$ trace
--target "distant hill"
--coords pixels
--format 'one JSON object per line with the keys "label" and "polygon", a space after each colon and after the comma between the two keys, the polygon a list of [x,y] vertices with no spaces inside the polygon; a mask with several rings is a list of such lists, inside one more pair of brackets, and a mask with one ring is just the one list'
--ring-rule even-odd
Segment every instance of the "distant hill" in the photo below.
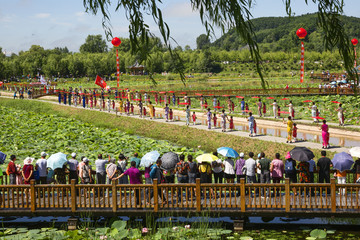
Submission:
{"label": "distant hill", "polygon": [[[296,30],[301,27],[305,28],[307,30],[308,34],[304,41],[306,49],[321,52],[324,50],[322,42],[322,32],[317,25],[317,14],[308,14],[294,17],[267,17],[257,18],[252,20],[258,43],[263,52],[274,51],[296,51],[299,47],[299,40],[296,34]],[[212,43],[211,46],[226,50],[239,50],[247,46],[241,41],[236,32],[235,29],[231,29],[221,37]],[[346,31],[352,39],[353,37],[360,38],[360,18],[343,16],[342,20]]]}

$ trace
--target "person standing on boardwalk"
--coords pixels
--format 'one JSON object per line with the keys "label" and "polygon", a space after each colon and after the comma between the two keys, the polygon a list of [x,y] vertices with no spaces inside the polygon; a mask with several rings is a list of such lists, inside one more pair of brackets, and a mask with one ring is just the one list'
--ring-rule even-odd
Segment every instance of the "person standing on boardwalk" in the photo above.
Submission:
{"label": "person standing on boardwalk", "polygon": [[214,96],[213,99],[213,107],[215,112],[216,112],[217,100],[216,96]]}
{"label": "person standing on boardwalk", "polygon": [[224,172],[225,178],[227,183],[234,183],[235,175],[234,160],[232,158],[228,157],[224,160],[223,164],[224,166]]}
{"label": "person standing on boardwalk", "polygon": [[245,101],[243,97],[240,103],[240,107],[243,115],[245,114]]}
{"label": "person standing on boardwalk", "polygon": [[76,154],[74,151],[71,155],[72,158],[68,161],[69,169],[69,183],[71,183],[71,180],[74,179],[75,179],[75,182],[78,183],[78,169],[79,163],[76,159]]}
{"label": "person standing on boardwalk", "polygon": [[136,165],[136,168],[140,168],[139,167],[141,161],[142,160],[138,158],[138,154],[136,151],[133,156],[130,160],[130,164],[132,161],[135,161]]}
{"label": "person standing on boardwalk", "polygon": [[[293,122],[290,115],[289,117],[288,115],[288,120],[286,124],[287,124],[287,139],[286,143],[290,143],[292,142],[293,128]],[[285,124],[284,118],[283,120],[283,124]]]}
{"label": "person standing on boardwalk", "polygon": [[214,113],[213,116],[214,127],[216,130],[216,126],[217,120],[216,113]]}
{"label": "person standing on boardwalk", "polygon": [[97,184],[105,184],[106,182],[106,175],[105,164],[108,163],[108,160],[104,160],[102,154],[100,154],[99,153],[98,158],[95,162],[96,170],[96,178]]}
{"label": "person standing on boardwalk", "polygon": [[[155,178],[156,180],[157,178],[158,184],[160,184],[165,182],[165,179],[163,175],[163,171],[160,169],[161,163],[162,165],[162,160],[159,158],[156,162],[156,164],[152,166],[149,175],[153,182]],[[166,204],[167,202],[165,194],[159,189],[158,194],[158,195],[162,201],[162,204]],[[151,200],[154,196],[154,194],[152,190],[150,194],[150,198]]]}
{"label": "person standing on boardwalk", "polygon": [[262,116],[262,103],[260,98],[257,104],[258,109],[258,113],[261,118]]}
{"label": "person standing on boardwalk", "polygon": [[274,119],[275,118],[277,118],[277,115],[278,105],[275,99],[273,103],[272,102],[273,108]]}
{"label": "person standing on boardwalk", "polygon": [[189,167],[188,175],[189,183],[196,183],[196,179],[198,171],[198,167],[197,163],[193,161],[193,159],[192,155],[189,154],[187,157],[188,161]]}
{"label": "person standing on boardwalk", "polygon": [[68,100],[69,106],[71,106],[72,92],[72,91],[70,88],[69,91]]}
{"label": "person standing on boardwalk", "polygon": [[[178,181],[178,183],[187,183],[189,182],[188,173],[190,169],[189,165],[186,161],[185,163],[185,157],[182,153],[179,157],[179,161],[180,160],[176,165],[176,169],[175,167],[176,174]],[[180,191],[178,191],[178,197],[180,203],[182,199],[182,192]]]}
{"label": "person standing on boardwalk", "polygon": [[235,167],[235,172],[237,180],[237,183],[240,183],[240,179],[243,178],[244,178],[246,182],[246,169],[244,172],[243,169],[245,165],[245,161],[244,156],[245,156],[243,152],[241,152],[239,156],[239,159],[236,160]]}
{"label": "person standing on boardwalk", "polygon": [[336,110],[338,113],[339,126],[344,126],[344,116],[343,111],[342,104],[340,103],[338,108]]}
{"label": "person standing on boardwalk", "polygon": [[326,120],[323,120],[323,123],[319,129],[322,130],[322,136],[323,144],[322,148],[329,148],[329,128],[327,124],[326,125]]}
{"label": "person standing on boardwalk", "polygon": [[[284,169],[284,164],[282,160],[280,160],[280,154],[278,153],[275,154],[275,159],[272,160],[270,166],[270,170],[272,178],[273,183],[281,183],[279,182],[283,179]],[[278,196],[280,192],[278,188],[276,193]],[[275,190],[274,193],[275,195]]]}
{"label": "person standing on boardwalk", "polygon": [[254,117],[253,117],[251,112],[249,112],[249,116],[247,120],[249,123],[249,129],[250,133],[249,136],[251,137],[253,136],[254,128],[254,119],[255,121]]}
{"label": "person standing on boardwalk", "polygon": [[355,162],[352,168],[352,172],[355,174],[354,181],[355,182],[359,182],[356,180],[360,180],[360,158],[358,158]]}
{"label": "person standing on boardwalk", "polygon": [[138,104],[139,110],[139,117],[142,118],[143,114],[143,104],[141,100],[140,100]]}
{"label": "person standing on boardwalk", "polygon": [[30,185],[30,180],[33,178],[34,168],[32,164],[32,163],[34,159],[29,157],[27,157],[24,161],[24,165],[21,173],[24,180],[24,184],[28,185],[29,183]]}
{"label": "person standing on boardwalk", "polygon": [[326,157],[326,151],[322,150],[324,151],[321,151],[321,158],[318,159],[317,163],[317,167],[319,176],[318,181],[320,183],[330,183],[330,168],[332,167],[332,163],[330,159]]}
{"label": "person standing on boardwalk", "polygon": [[[61,103],[61,98],[62,100],[61,92],[59,89],[58,96],[58,101],[60,105]],[[14,98],[15,100],[16,97],[16,93],[15,91]]]}
{"label": "person standing on boardwalk", "polygon": [[[117,167],[118,171],[120,174],[124,173],[127,169],[127,156],[126,158],[123,154],[119,154],[118,164]],[[119,180],[119,184],[128,184],[128,178],[127,176],[123,176],[118,178]]]}
{"label": "person standing on boardwalk", "polygon": [[[271,163],[270,159],[266,158],[265,157],[265,153],[263,152],[261,152],[259,163],[258,162],[257,167],[261,169],[260,179],[260,183],[270,183],[270,163]],[[266,191],[267,196],[269,193],[269,189],[267,189]],[[262,197],[264,197],[263,195],[264,193],[262,189],[261,193]]]}
{"label": "person standing on boardwalk", "polygon": [[9,177],[9,184],[12,185],[16,185],[16,176],[20,174],[17,170],[15,163],[16,159],[16,157],[15,155],[11,155],[10,158],[10,162],[8,164],[6,171],[6,173]]}
{"label": "person standing on boardwalk", "polygon": [[112,158],[113,159],[110,159],[109,163],[106,168],[106,172],[107,178],[106,176],[107,182],[107,184],[112,184],[112,180],[117,180],[117,175],[116,177],[117,171],[116,159]]}
{"label": "person standing on boardwalk", "polygon": [[39,183],[42,184],[47,184],[47,162],[46,158],[47,154],[46,152],[41,152],[41,158],[36,161],[35,169],[39,172]]}
{"label": "person standing on boardwalk", "polygon": [[172,98],[173,107],[175,107],[176,102],[176,98],[175,93],[173,93]]}

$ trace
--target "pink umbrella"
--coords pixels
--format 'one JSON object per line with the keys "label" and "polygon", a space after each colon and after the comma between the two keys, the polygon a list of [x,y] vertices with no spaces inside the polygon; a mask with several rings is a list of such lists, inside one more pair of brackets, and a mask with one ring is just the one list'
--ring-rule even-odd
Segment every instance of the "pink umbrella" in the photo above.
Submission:
{"label": "pink umbrella", "polygon": [[173,91],[168,91],[168,93],[176,93]]}
{"label": "pink umbrella", "polygon": [[158,92],[161,94],[167,93],[164,91],[160,91],[162,92]]}
{"label": "pink umbrella", "polygon": [[330,101],[333,103],[340,104],[340,102],[336,101]]}
{"label": "pink umbrella", "polygon": [[180,103],[178,104],[180,105],[188,105],[188,103],[182,102]]}
{"label": "pink umbrella", "polygon": [[267,97],[267,99],[274,99],[274,97]]}
{"label": "pink umbrella", "polygon": [[242,96],[236,96],[236,98],[244,99],[244,97]]}
{"label": "pink umbrella", "polygon": [[287,98],[283,98],[280,100],[290,100]]}
{"label": "pink umbrella", "polygon": [[224,97],[229,97],[231,95],[221,95]]}
{"label": "pink umbrella", "polygon": [[289,114],[289,112],[285,111],[278,111],[278,113]]}
{"label": "pink umbrella", "polygon": [[223,108],[222,106],[216,106],[214,107],[218,109]]}
{"label": "pink umbrella", "polygon": [[203,94],[197,93],[194,94],[200,96]]}
{"label": "pink umbrella", "polygon": [[255,96],[251,97],[254,98],[259,98],[261,97]]}
{"label": "pink umbrella", "polygon": [[304,100],[303,102],[305,103],[310,102],[312,102],[312,100]]}
{"label": "pink umbrella", "polygon": [[325,119],[325,118],[317,116],[318,117],[313,117],[311,118],[317,119],[321,119],[321,120]]}
{"label": "pink umbrella", "polygon": [[213,96],[215,94],[208,94],[209,96]]}
{"label": "pink umbrella", "polygon": [[180,92],[180,94],[186,94],[186,92]]}

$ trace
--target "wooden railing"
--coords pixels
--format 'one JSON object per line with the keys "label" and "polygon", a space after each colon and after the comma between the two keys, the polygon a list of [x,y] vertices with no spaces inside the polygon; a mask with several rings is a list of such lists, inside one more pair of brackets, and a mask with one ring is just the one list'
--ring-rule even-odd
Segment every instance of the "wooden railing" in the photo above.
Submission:
{"label": "wooden railing", "polygon": [[285,179],[285,183],[267,184],[246,184],[243,178],[239,184],[201,184],[198,178],[195,184],[158,184],[156,178],[153,184],[121,185],[115,183],[104,185],[91,184],[87,185],[73,183],[64,185],[38,185],[32,180],[30,185],[0,185],[0,208],[3,215],[10,215],[15,212],[19,212],[23,215],[35,214],[58,214],[56,213],[78,214],[82,212],[97,212],[101,214],[109,213],[114,214],[125,214],[130,211],[140,214],[148,212],[165,212],[174,211],[192,213],[206,211],[217,213],[235,213],[260,214],[264,212],[278,214],[287,214],[292,212],[318,215],[323,214],[342,214],[346,213],[350,215],[360,213],[360,184],[336,184],[333,178],[330,183],[322,184],[290,184],[289,179]]}

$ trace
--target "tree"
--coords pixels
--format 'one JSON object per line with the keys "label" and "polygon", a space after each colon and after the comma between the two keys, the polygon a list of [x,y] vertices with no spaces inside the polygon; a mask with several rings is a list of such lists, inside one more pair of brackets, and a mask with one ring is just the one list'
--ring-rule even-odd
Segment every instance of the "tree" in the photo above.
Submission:
{"label": "tree", "polygon": [[[172,48],[170,43],[171,39],[170,29],[168,25],[164,20],[161,10],[158,5],[162,4],[164,1],[144,0],[140,1],[116,0],[83,0],[85,10],[96,15],[99,11],[103,17],[102,23],[108,40],[110,40],[111,35],[111,29],[109,9],[114,3],[116,11],[123,8],[129,21],[129,33],[133,52],[142,52],[141,56],[145,58],[150,57],[150,52],[148,48],[140,48],[141,43],[148,44],[149,38],[152,34],[149,28],[150,24],[146,22],[145,17],[150,14],[153,18],[158,27],[164,42],[172,58],[179,58],[178,54],[173,54]],[[234,27],[241,38],[248,46],[251,55],[256,65],[256,69],[262,80],[264,88],[266,85],[262,75],[260,62],[262,62],[253,27],[251,10],[254,0],[244,0],[240,1],[228,0],[219,1],[205,0],[190,0],[191,5],[193,10],[200,13],[200,18],[208,34],[214,34],[213,26],[217,26],[221,28],[224,33],[226,29]],[[353,49],[341,21],[341,16],[344,4],[342,0],[312,0],[312,2],[318,5],[317,21],[324,33],[324,43],[325,49],[331,49],[337,45],[339,52],[343,59],[345,67],[349,74],[353,74],[352,70],[354,59]],[[283,0],[287,14],[292,17],[292,12],[291,3],[295,0]],[[180,68],[179,72],[183,82],[185,77]],[[306,5],[310,0],[305,0]]]}
{"label": "tree", "polygon": [[86,39],[84,44],[80,46],[80,52],[83,53],[100,53],[107,52],[107,45],[105,40],[103,40],[101,35],[100,34],[98,35],[88,35]]}
{"label": "tree", "polygon": [[209,35],[203,34],[201,34],[201,35],[197,37],[196,42],[197,46],[197,50],[198,48],[199,50],[208,48],[210,45],[210,40],[208,36]]}

